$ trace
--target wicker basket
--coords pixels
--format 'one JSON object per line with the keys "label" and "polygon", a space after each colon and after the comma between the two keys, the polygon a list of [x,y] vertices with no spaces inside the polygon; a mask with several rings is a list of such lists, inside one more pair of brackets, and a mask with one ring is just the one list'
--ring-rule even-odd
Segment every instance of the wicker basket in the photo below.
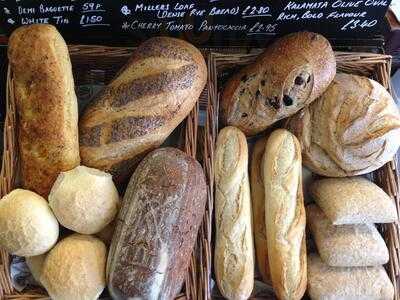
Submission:
{"label": "wicker basket", "polygon": [[[254,61],[259,54],[261,50],[255,50],[250,54],[224,54],[211,52],[208,57],[209,73],[209,100],[207,112],[208,120],[206,126],[206,130],[208,135],[207,141],[212,144],[207,147],[214,150],[216,138],[218,131],[218,119],[219,103],[221,88],[228,77],[239,68]],[[357,53],[337,52],[336,55],[338,71],[367,76],[373,78],[379,82],[385,87],[390,90],[390,80],[391,56],[366,53]],[[383,235],[388,247],[390,256],[390,260],[386,267],[389,275],[395,287],[395,300],[400,300],[400,229],[398,222],[397,224],[387,224],[379,226],[380,231]],[[398,212],[400,212],[399,183],[399,175],[396,169],[396,161],[394,160],[371,174],[374,181],[381,187],[395,200]],[[252,299],[270,299],[254,295]],[[214,171],[211,165],[211,174]]]}
{"label": "wicker basket", "polygon": [[[69,46],[75,81],[75,85],[96,84],[107,84],[127,61],[132,53],[133,48],[120,48],[97,46]],[[209,282],[211,271],[210,239],[211,235],[210,225],[212,206],[212,199],[208,198],[206,212],[203,223],[200,228],[198,238],[194,249],[182,294],[176,299],[210,299],[210,289]],[[4,130],[4,147],[2,167],[0,177],[0,192],[2,197],[18,186],[18,156],[15,103],[13,91],[13,76],[9,69],[7,76],[6,115]],[[10,263],[10,255],[1,249],[0,254],[0,299],[49,299],[45,291],[41,289],[24,290],[21,294],[13,289],[10,279],[9,267]],[[177,142],[177,146],[190,155],[195,157],[198,149],[198,120],[199,104],[198,104],[180,126],[180,133],[181,139]],[[203,159],[204,167],[206,173],[207,181],[212,183],[210,169],[210,160]],[[199,103],[206,104],[208,99],[207,87],[202,94]],[[208,195],[212,195],[212,187],[209,186]],[[200,144],[206,146],[211,144],[205,142]],[[207,149],[200,149],[202,153],[206,153]]]}

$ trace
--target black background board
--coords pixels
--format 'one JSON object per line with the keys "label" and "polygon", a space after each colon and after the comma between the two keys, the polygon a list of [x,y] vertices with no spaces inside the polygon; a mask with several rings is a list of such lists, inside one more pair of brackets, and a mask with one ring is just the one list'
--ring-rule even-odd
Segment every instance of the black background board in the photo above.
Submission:
{"label": "black background board", "polygon": [[119,46],[135,46],[152,36],[165,35],[183,38],[200,47],[262,47],[271,39],[294,31],[307,30],[321,33],[333,40],[352,40],[356,46],[358,40],[373,40],[378,34],[386,12],[391,0],[331,0],[327,1],[303,0],[288,1],[266,0],[213,0],[193,1],[183,0],[179,1],[157,0],[138,1],[134,0],[95,0],[91,1],[71,0],[0,0],[0,26],[8,34],[23,24],[38,23],[42,22],[55,24],[69,43],[114,45]]}

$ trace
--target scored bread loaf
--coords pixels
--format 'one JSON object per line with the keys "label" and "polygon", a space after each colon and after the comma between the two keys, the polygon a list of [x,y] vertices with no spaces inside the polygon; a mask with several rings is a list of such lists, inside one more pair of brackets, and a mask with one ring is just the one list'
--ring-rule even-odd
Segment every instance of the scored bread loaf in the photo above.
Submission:
{"label": "scored bread loaf", "polygon": [[393,199],[388,195],[379,187],[370,181],[362,177],[354,177],[352,178],[327,178],[315,181],[310,186],[309,191],[312,197],[318,205],[334,225],[371,223],[389,223],[398,221],[396,205]]}
{"label": "scored bread loaf", "polygon": [[257,265],[264,282],[270,282],[269,267],[266,236],[265,219],[265,199],[264,184],[262,176],[262,164],[267,138],[261,138],[256,143],[253,150],[250,170],[251,194],[253,218],[253,231],[257,262]]}
{"label": "scored bread loaf", "polygon": [[226,127],[219,133],[217,141],[214,161],[215,165],[215,182],[216,186],[215,205],[216,234],[214,264],[217,284],[223,296],[228,299],[235,300],[248,299],[253,289],[254,281],[254,255],[252,229],[250,191],[248,173],[248,148],[246,138],[240,130],[234,127]]}
{"label": "scored bread loaf", "polygon": [[165,37],[156,37],[149,40],[139,46],[134,52],[130,60],[115,79],[108,85],[86,109],[79,123],[80,137],[80,149],[83,165],[112,173],[116,181],[122,183],[132,175],[133,168],[145,154],[161,145],[164,141],[192,110],[205,86],[207,77],[207,68],[203,57],[199,50],[190,44],[182,40]]}
{"label": "scored bread loaf", "polygon": [[116,220],[116,227],[110,248],[107,266],[109,291],[113,299],[173,299],[179,292],[182,286],[205,209],[207,190],[204,173],[199,163],[191,157],[176,148],[160,148],[147,155],[135,171],[130,181],[123,200],[119,216]]}
{"label": "scored bread loaf", "polygon": [[263,160],[263,176],[265,191],[265,216],[269,266],[272,282],[276,295],[280,300],[289,299],[301,299],[305,292],[307,281],[307,276],[305,232],[306,220],[302,187],[302,169],[300,145],[295,136],[282,128],[273,132],[268,139]]}
{"label": "scored bread loaf", "polygon": [[330,266],[344,267],[363,266],[374,266],[386,264],[389,259],[389,252],[384,240],[376,228],[374,224],[337,225],[333,225],[329,219],[325,215],[317,205],[308,205],[306,209],[307,215],[307,223],[313,236],[322,260]]}
{"label": "scored bread loaf", "polygon": [[46,198],[54,182],[61,171],[66,171],[78,166],[80,162],[78,136],[78,111],[71,64],[66,43],[53,25],[37,24],[18,28],[14,31],[9,40],[8,55],[13,78],[13,82],[18,120],[18,139],[21,167],[21,176],[23,188],[33,191]]}
{"label": "scored bread loaf", "polygon": [[292,115],[316,99],[329,85],[336,73],[336,62],[333,50],[328,40],[321,35],[309,32],[299,32],[288,35],[276,40],[255,62],[235,74],[228,82],[224,89],[221,100],[222,118],[226,124],[238,127],[247,135],[254,135],[276,122],[282,119]]}
{"label": "scored bread loaf", "polygon": [[287,128],[296,135],[302,144],[303,164],[317,174],[330,177],[345,177],[366,174],[379,168],[392,159],[400,146],[400,114],[394,100],[384,87],[377,82],[368,78],[342,73],[338,73],[332,83],[322,96],[288,121]]}
{"label": "scored bread loaf", "polygon": [[333,300],[393,300],[394,294],[394,288],[383,266],[369,267],[331,267],[323,263],[320,257],[316,254],[310,254],[308,258],[308,294],[312,300],[324,300],[328,299]]}

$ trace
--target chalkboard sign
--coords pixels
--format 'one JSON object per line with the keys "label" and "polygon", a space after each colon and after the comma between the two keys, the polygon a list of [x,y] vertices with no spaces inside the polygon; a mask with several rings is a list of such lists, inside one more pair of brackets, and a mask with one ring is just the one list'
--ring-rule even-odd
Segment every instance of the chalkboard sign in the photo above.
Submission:
{"label": "chalkboard sign", "polygon": [[20,25],[36,23],[51,23],[56,25],[70,43],[126,45],[136,45],[146,38],[158,35],[166,35],[184,38],[199,46],[208,47],[263,46],[268,39],[294,31],[307,30],[321,33],[332,39],[369,39],[377,34],[389,4],[390,0],[331,0],[327,1],[299,0],[288,1],[284,0],[249,0],[245,1],[225,0],[190,1],[148,0],[144,1],[126,0],[94,0],[89,2],[78,0],[13,0],[1,0],[0,23],[8,34]]}

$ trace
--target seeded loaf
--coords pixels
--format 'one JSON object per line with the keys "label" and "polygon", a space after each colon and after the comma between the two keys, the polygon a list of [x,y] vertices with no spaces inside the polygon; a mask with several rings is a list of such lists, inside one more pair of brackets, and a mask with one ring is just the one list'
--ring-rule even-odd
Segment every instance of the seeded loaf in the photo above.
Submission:
{"label": "seeded loaf", "polygon": [[111,173],[117,183],[124,183],[130,177],[135,166],[147,153],[161,145],[164,141],[192,110],[205,86],[207,77],[207,68],[203,57],[199,50],[190,44],[182,40],[164,37],[156,37],[146,41],[135,50],[130,60],[115,79],[102,91],[93,102],[89,104],[80,120],[79,126],[80,132],[80,150],[82,161],[84,165]]}
{"label": "seeded loaf", "polygon": [[222,119],[225,124],[235,126],[242,130],[247,135],[253,135],[258,133],[278,121],[294,114],[320,96],[334,78],[336,71],[336,61],[332,48],[327,39],[318,34],[309,32],[298,32],[283,37],[277,40],[252,64],[237,72],[228,82],[224,89],[221,100]]}
{"label": "seeded loaf", "polygon": [[220,291],[225,298],[232,300],[248,299],[253,289],[254,283],[254,253],[252,227],[252,218],[249,179],[248,176],[248,148],[245,135],[238,129],[234,127],[226,127],[219,133],[217,141],[214,161],[215,165],[215,183],[216,187],[215,210],[216,234],[214,262],[216,278],[217,283]]}
{"label": "seeded loaf", "polygon": [[54,26],[43,24],[34,24],[36,25],[23,26],[15,30],[9,39],[8,56],[12,73],[18,119],[18,143],[20,156],[22,187],[35,192],[46,198],[54,182],[61,171],[66,171],[78,166],[80,162],[78,136],[78,110],[71,64],[66,43]]}
{"label": "seeded loaf", "polygon": [[306,209],[307,215],[307,223],[315,241],[322,260],[329,266],[342,267],[367,266],[376,266],[386,264],[389,259],[389,253],[384,240],[376,228],[374,224],[337,225],[333,225],[330,221],[324,214],[318,206],[314,205],[308,205]]}
{"label": "seeded loaf", "polygon": [[318,254],[310,254],[308,258],[308,294],[312,300],[344,300],[393,300],[394,294],[394,288],[383,266],[371,267],[331,267],[323,263]]}
{"label": "seeded loaf", "polygon": [[309,190],[312,197],[325,214],[334,225],[374,223],[390,223],[398,220],[396,206],[394,200],[389,197],[382,189],[367,179],[360,177],[354,177],[352,178],[327,178],[315,181],[311,185]]}
{"label": "seeded loaf", "polygon": [[297,136],[302,145],[303,162],[312,172],[329,177],[346,177],[365,174],[376,170],[392,159],[400,146],[400,113],[393,99],[384,87],[377,82],[368,78],[342,73],[338,73],[332,83],[320,98],[290,119],[286,127]]}
{"label": "seeded loaf", "polygon": [[265,197],[264,184],[262,176],[262,164],[267,138],[261,138],[256,143],[253,150],[251,161],[251,170],[250,174],[251,184],[251,194],[253,218],[253,223],[254,239],[258,269],[260,272],[264,282],[270,282],[269,267],[267,248],[265,221]]}
{"label": "seeded loaf", "polygon": [[269,268],[273,287],[279,300],[288,300],[301,299],[306,289],[307,276],[305,232],[306,220],[302,188],[302,170],[300,145],[295,136],[286,130],[280,129],[273,132],[268,139],[263,160],[263,176],[265,191],[265,213]]}

